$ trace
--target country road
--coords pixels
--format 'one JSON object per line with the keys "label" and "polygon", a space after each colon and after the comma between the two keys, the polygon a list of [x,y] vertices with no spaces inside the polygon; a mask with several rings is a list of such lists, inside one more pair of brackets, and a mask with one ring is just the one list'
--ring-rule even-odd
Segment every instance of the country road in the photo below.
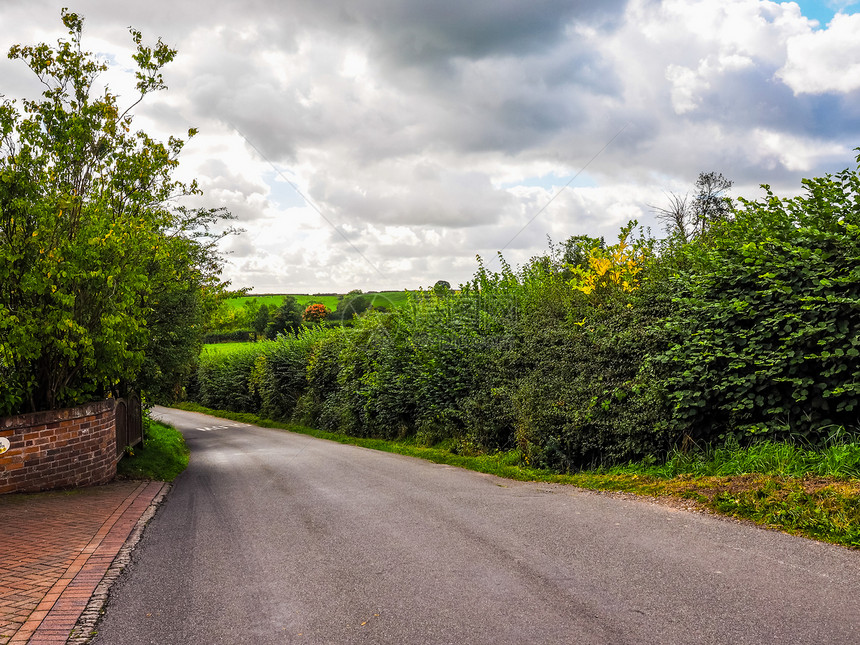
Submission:
{"label": "country road", "polygon": [[104,620],[99,624],[95,645],[336,644],[656,644],[860,644],[860,553],[650,502],[537,483],[520,483],[409,458],[175,410],[156,408],[155,414],[181,429],[191,450],[191,462],[147,528],[130,565],[113,588]]}

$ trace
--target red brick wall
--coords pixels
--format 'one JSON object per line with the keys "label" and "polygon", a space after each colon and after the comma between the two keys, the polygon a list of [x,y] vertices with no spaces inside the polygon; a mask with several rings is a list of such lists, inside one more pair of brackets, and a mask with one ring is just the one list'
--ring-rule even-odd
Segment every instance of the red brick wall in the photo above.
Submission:
{"label": "red brick wall", "polygon": [[11,448],[0,456],[0,494],[14,492],[29,492],[66,487],[82,486],[105,483],[113,479],[116,473],[117,456],[115,430],[115,400],[105,400],[73,408],[0,418],[0,436],[9,440]]}

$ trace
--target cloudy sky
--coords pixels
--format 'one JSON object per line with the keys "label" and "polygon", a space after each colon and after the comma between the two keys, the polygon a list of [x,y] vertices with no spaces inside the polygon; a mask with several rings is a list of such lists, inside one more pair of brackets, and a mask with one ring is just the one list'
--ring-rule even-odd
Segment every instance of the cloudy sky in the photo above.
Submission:
{"label": "cloudy sky", "polygon": [[[801,178],[852,167],[860,136],[860,12],[856,2],[773,2],[758,0],[419,0],[153,0],[131,3],[101,0],[0,0],[0,50],[16,43],[54,42],[63,34],[59,8],[66,5],[86,18],[84,47],[110,60],[109,86],[132,102],[129,25],[141,30],[150,42],[160,36],[180,53],[164,74],[170,88],[136,109],[136,125],[163,138],[200,128],[182,156],[182,174],[200,179],[206,205],[228,207],[246,231],[223,244],[229,253],[225,276],[256,293],[293,293],[418,288],[444,278],[455,285],[472,277],[479,253],[492,268],[497,250],[515,265],[576,233],[616,237],[619,227],[633,217],[659,232],[652,206],[667,205],[666,193],[687,193],[700,171],[718,171],[735,181],[733,196],[760,197],[759,183],[768,183],[785,195],[798,192]],[[38,91],[24,64],[0,59],[0,92],[11,99]]]}

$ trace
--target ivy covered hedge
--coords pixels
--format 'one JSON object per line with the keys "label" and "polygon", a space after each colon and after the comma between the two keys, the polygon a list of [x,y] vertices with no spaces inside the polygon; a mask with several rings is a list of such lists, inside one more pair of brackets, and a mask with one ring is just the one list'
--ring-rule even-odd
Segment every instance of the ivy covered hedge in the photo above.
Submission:
{"label": "ivy covered hedge", "polygon": [[410,437],[467,452],[517,449],[528,464],[562,470],[662,456],[675,446],[798,437],[814,445],[841,431],[857,432],[860,385],[860,182],[857,171],[806,181],[804,197],[783,200],[768,192],[764,199],[714,210],[720,215],[692,236],[674,236],[658,242],[627,225],[614,245],[582,235],[515,270],[502,261],[498,273],[480,266],[473,280],[456,291],[440,289],[414,295],[409,306],[389,313],[372,312],[356,320],[354,328],[318,328],[237,354],[205,357],[200,368],[198,401],[207,407],[250,412],[360,436]]}

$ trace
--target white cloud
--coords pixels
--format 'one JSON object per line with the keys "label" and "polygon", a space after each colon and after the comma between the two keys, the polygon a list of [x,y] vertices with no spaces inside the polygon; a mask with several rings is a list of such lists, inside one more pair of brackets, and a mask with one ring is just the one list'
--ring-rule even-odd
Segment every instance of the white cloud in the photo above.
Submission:
{"label": "white cloud", "polygon": [[850,147],[843,144],[825,141],[809,137],[796,137],[785,133],[761,129],[757,129],[750,134],[757,151],[757,162],[764,165],[781,165],[789,170],[798,172],[805,173],[825,162],[830,162],[847,159],[852,157]]}
{"label": "white cloud", "polygon": [[700,104],[702,100],[702,93],[709,88],[710,84],[702,74],[683,66],[671,64],[666,69],[666,77],[672,85],[671,92],[672,105],[676,114],[683,114],[695,110]]}
{"label": "white cloud", "polygon": [[860,89],[860,14],[847,15],[838,13],[825,29],[792,37],[786,42],[787,58],[785,65],[776,73],[796,94],[847,93]]}

